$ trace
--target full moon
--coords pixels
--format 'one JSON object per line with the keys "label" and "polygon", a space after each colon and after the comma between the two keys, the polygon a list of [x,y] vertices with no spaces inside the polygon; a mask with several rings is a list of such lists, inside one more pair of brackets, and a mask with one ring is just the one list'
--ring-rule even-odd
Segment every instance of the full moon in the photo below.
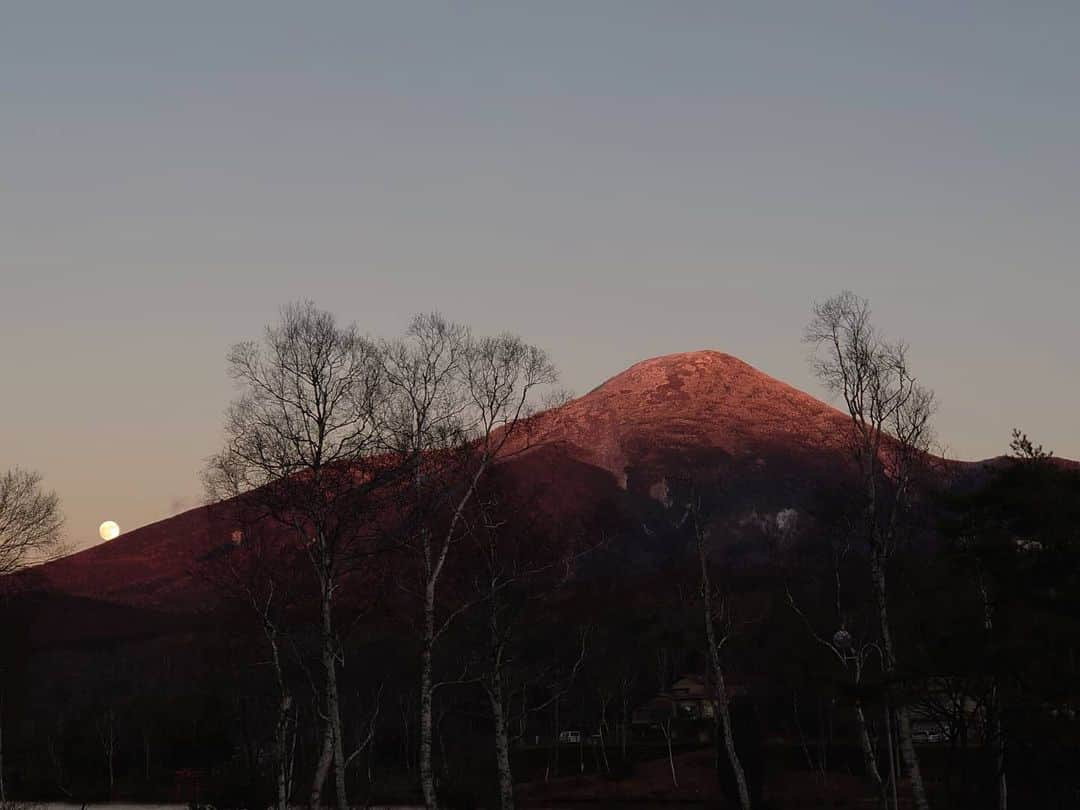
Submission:
{"label": "full moon", "polygon": [[110,520],[102,523],[99,527],[99,535],[104,540],[111,540],[117,537],[120,533],[120,529],[117,523]]}

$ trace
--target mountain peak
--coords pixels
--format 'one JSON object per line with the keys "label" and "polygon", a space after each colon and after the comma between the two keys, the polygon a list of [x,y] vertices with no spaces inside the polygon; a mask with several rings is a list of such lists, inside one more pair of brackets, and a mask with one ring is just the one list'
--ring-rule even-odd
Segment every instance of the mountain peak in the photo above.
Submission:
{"label": "mountain peak", "polygon": [[844,440],[847,418],[831,406],[763,372],[732,355],[711,349],[660,356],[642,361],[611,378],[593,390],[541,419],[536,434],[540,441],[561,443],[576,448],[575,455],[622,477],[627,467],[638,467],[661,455],[670,460],[673,455],[742,458],[764,458],[772,454],[815,456],[830,455]]}
{"label": "mountain peak", "polygon": [[601,384],[593,391],[599,391],[614,383],[621,385],[639,385],[647,388],[650,384],[663,384],[677,378],[681,379],[696,376],[714,376],[750,372],[761,374],[759,371],[735,356],[715,350],[701,350],[663,355],[640,361]]}

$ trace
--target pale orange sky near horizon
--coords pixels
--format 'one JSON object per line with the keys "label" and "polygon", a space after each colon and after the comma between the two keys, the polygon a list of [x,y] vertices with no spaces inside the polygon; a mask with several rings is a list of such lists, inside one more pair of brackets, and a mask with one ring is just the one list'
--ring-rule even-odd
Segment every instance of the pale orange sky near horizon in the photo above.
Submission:
{"label": "pale orange sky near horizon", "polygon": [[722,350],[819,397],[800,339],[812,301],[848,287],[870,299],[883,330],[908,340],[916,370],[940,398],[936,430],[954,457],[974,459],[1003,453],[1014,425],[1063,456],[1080,457],[1079,401],[1080,201],[1079,8],[985,4],[969,9],[922,1],[891,10],[839,3],[716,5],[612,3],[435,7],[429,4],[252,4],[14,3],[0,34],[0,355],[5,381],[0,423],[0,465],[38,469],[63,498],[73,545],[93,545],[101,521],[115,519],[125,532],[199,503],[202,460],[216,449],[231,389],[223,360],[231,343],[254,337],[285,302],[308,297],[371,334],[396,335],[414,312],[436,309],[481,331],[513,330],[549,350],[568,386],[580,394],[647,356],[707,348]]}

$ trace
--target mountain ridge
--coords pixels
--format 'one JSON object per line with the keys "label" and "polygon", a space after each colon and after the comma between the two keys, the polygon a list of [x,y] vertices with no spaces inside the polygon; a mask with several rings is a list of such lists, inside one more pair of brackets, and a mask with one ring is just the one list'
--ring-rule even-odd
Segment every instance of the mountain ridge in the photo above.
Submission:
{"label": "mountain ridge", "polygon": [[[536,499],[550,518],[559,511],[586,510],[593,503],[625,495],[658,501],[672,476],[721,476],[748,499],[759,498],[763,508],[776,509],[808,499],[807,493],[824,481],[835,481],[847,452],[845,434],[850,418],[837,409],[731,355],[713,349],[648,357],[606,380],[586,394],[532,418],[525,433],[513,441],[510,451],[525,451],[514,462],[516,475],[543,484],[544,494]],[[193,570],[196,562],[229,541],[221,504],[207,504],[125,533],[116,538],[30,570],[26,578],[36,587],[73,596],[156,609],[198,610],[208,597],[208,585],[198,582]]]}

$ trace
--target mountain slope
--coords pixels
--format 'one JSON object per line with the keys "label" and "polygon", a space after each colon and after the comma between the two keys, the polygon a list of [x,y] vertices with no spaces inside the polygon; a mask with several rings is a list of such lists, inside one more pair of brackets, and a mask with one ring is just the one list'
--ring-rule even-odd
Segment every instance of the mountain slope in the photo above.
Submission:
{"label": "mountain slope", "polygon": [[[756,509],[775,510],[803,502],[820,483],[843,480],[844,434],[849,421],[845,414],[729,355],[711,350],[658,357],[638,363],[585,395],[532,420],[526,437],[517,438],[507,470],[526,487],[535,485],[537,518],[552,526],[585,517],[595,524],[597,509],[609,510],[614,531],[622,518],[613,504],[621,498],[663,500],[669,477],[690,476],[724,480],[725,489]],[[40,587],[69,595],[162,610],[195,611],[213,597],[212,590],[197,574],[199,559],[228,543],[230,530],[218,505],[193,510],[125,534],[116,539],[31,571]]]}

